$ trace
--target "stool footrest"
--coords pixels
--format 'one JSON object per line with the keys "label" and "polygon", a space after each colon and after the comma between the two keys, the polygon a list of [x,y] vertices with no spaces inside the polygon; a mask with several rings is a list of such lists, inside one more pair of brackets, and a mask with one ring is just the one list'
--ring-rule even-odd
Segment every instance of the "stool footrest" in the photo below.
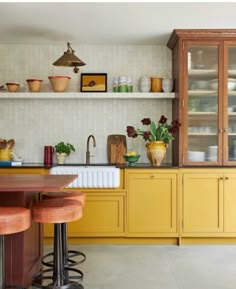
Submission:
{"label": "stool footrest", "polygon": [[[72,267],[80,264],[86,261],[86,255],[83,253],[79,251],[71,250],[68,251],[67,264],[64,265],[68,267]],[[51,252],[49,253],[48,253],[42,257],[42,264],[48,267],[53,267],[53,260],[54,254],[55,253]],[[70,258],[79,257],[77,256],[81,257],[81,260],[76,261]],[[48,258],[50,257],[53,259],[49,261],[46,261],[44,260]]]}
{"label": "stool footrest", "polygon": [[[35,287],[42,289],[54,289],[58,288],[63,289],[68,289],[77,288],[79,287],[76,286],[81,285],[79,288],[83,288],[83,286],[79,283],[83,281],[83,272],[77,269],[73,268],[69,268],[65,267],[64,270],[67,271],[68,275],[66,276],[60,276],[60,280],[56,280],[56,281],[49,284],[44,285],[44,280],[52,280],[53,282],[53,270],[52,268],[48,269],[45,269],[40,271],[34,275],[32,285]],[[70,272],[75,273],[78,275],[69,275]],[[51,275],[47,275],[47,273],[51,273]],[[63,285],[58,285],[59,282],[59,284],[63,283]],[[73,281],[76,280],[78,281]]]}

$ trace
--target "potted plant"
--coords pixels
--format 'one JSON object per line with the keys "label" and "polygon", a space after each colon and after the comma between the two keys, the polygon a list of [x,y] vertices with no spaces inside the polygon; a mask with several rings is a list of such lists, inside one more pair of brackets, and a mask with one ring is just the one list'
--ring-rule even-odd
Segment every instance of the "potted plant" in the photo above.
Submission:
{"label": "potted plant", "polygon": [[145,118],[141,120],[143,125],[150,126],[146,129],[136,129],[132,126],[127,126],[127,133],[128,137],[135,138],[139,136],[142,136],[144,140],[149,142],[146,144],[147,150],[147,155],[150,161],[153,166],[160,166],[161,163],[164,157],[166,152],[166,148],[170,141],[174,140],[174,135],[178,129],[181,124],[180,124],[178,120],[174,120],[169,124],[167,123],[167,119],[163,114],[157,124],[149,118]]}
{"label": "potted plant", "polygon": [[66,157],[70,155],[71,152],[75,152],[75,149],[73,145],[69,143],[60,142],[56,145],[55,146],[56,156],[58,164],[64,164],[65,160]]}

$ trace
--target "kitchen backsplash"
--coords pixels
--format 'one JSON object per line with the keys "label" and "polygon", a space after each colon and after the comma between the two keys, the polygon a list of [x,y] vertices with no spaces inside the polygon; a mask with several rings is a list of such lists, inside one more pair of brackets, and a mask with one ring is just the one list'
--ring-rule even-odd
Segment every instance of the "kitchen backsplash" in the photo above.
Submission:
{"label": "kitchen backsplash", "polygon": [[[43,145],[54,145],[60,141],[71,142],[77,150],[67,159],[67,163],[85,162],[86,142],[89,134],[93,134],[97,142],[97,148],[91,147],[91,155],[95,155],[91,159],[91,163],[107,162],[107,135],[112,134],[126,134],[126,125],[132,125],[138,128],[142,126],[140,121],[144,117],[149,117],[157,121],[162,113],[171,119],[172,100],[142,99],[61,99],[35,99],[32,93],[32,100],[26,99],[0,99],[0,113],[1,117],[0,132],[0,137],[8,139],[14,138],[16,142],[14,151],[23,157],[25,162],[43,162]],[[134,86],[134,91],[138,91],[138,83],[140,76],[145,75],[152,76],[167,77],[171,75],[171,53],[166,46],[130,45],[124,46],[102,45],[83,45],[77,46],[72,44],[75,54],[85,62],[86,66],[80,68],[80,72],[104,72],[108,74],[108,91],[112,91],[112,81],[114,76],[125,75],[132,77]],[[43,91],[51,91],[48,79],[48,75],[70,75],[72,78],[68,92],[79,92],[80,80],[80,74],[73,74],[73,68],[56,67],[51,64],[66,50],[66,45],[0,45],[0,85],[8,81],[17,81],[26,87],[26,78],[40,78],[44,80]],[[127,143],[128,149],[134,149],[142,155],[139,162],[147,162],[145,143],[141,138],[131,139],[127,137]],[[166,161],[170,161],[171,153],[169,147]]]}

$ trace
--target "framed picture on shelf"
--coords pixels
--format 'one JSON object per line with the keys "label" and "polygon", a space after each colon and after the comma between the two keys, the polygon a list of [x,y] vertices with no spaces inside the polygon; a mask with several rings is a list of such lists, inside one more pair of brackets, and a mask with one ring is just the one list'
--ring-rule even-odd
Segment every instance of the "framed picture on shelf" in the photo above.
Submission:
{"label": "framed picture on shelf", "polygon": [[81,73],[80,91],[83,92],[107,92],[107,73]]}

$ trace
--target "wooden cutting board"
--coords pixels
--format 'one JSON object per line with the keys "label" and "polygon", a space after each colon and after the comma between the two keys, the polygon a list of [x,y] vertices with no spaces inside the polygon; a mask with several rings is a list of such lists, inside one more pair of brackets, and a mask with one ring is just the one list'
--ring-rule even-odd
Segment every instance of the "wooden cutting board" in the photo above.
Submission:
{"label": "wooden cutting board", "polygon": [[107,144],[107,148],[108,162],[111,164],[125,164],[125,159],[124,161],[123,155],[126,154],[127,150],[126,136],[125,135],[121,135],[115,134],[117,135],[108,135]]}

